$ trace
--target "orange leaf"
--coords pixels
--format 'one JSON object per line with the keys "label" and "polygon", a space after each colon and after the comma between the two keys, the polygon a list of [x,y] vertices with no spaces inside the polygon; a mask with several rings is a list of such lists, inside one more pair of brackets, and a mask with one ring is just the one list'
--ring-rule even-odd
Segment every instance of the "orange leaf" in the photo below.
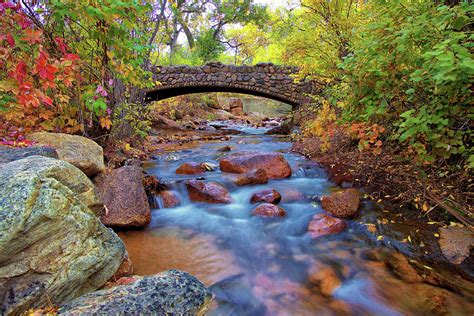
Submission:
{"label": "orange leaf", "polygon": [[102,128],[106,128],[108,131],[110,128],[112,123],[110,119],[107,117],[101,117],[99,120],[99,122]]}

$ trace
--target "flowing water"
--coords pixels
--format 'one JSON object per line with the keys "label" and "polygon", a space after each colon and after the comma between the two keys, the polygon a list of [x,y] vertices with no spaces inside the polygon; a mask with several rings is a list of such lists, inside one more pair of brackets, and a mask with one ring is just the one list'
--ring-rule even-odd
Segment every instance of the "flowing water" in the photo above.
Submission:
{"label": "flowing water", "polygon": [[[174,208],[152,210],[152,223],[144,230],[119,233],[128,249],[137,274],[146,275],[173,268],[190,272],[211,288],[215,296],[214,302],[209,311],[209,315],[423,315],[440,314],[469,315],[474,311],[468,299],[444,289],[423,283],[406,282],[406,276],[399,277],[382,262],[368,259],[371,253],[380,251],[380,247],[368,241],[357,227],[357,221],[348,221],[348,227],[345,232],[312,240],[306,233],[308,224],[314,214],[323,212],[317,198],[338,189],[328,181],[324,171],[313,162],[297,154],[289,152],[291,144],[287,139],[264,135],[265,129],[242,125],[235,127],[245,134],[234,136],[226,142],[205,142],[194,148],[164,153],[148,163],[147,172],[166,181],[179,194],[181,205]],[[264,185],[238,187],[234,185],[227,174],[217,170],[202,175],[206,180],[217,181],[227,187],[235,202],[227,205],[218,205],[189,202],[183,180],[197,177],[174,174],[176,169],[184,162],[208,162],[218,165],[219,159],[229,154],[218,150],[227,144],[232,148],[231,153],[243,151],[269,151],[282,153],[291,165],[293,173],[291,178],[271,181]],[[267,188],[274,188],[284,197],[280,205],[288,212],[285,218],[267,219],[250,216],[255,205],[249,203],[252,193]],[[370,204],[364,203],[361,213],[374,211]]]}

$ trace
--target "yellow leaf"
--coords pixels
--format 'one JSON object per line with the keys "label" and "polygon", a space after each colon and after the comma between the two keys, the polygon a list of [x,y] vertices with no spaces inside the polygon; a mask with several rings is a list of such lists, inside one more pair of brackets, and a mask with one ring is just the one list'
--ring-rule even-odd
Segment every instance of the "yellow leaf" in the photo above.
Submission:
{"label": "yellow leaf", "polygon": [[439,238],[441,236],[437,233],[435,233],[434,236]]}
{"label": "yellow leaf", "polygon": [[101,117],[99,120],[99,122],[102,128],[106,128],[108,130],[110,129],[112,121],[111,123],[111,120],[107,117]]}
{"label": "yellow leaf", "polygon": [[425,202],[424,202],[422,206],[422,210],[425,212],[427,212],[429,208],[428,204]]}
{"label": "yellow leaf", "polygon": [[377,241],[383,240],[384,238],[384,236],[378,236],[377,239]]}
{"label": "yellow leaf", "polygon": [[409,236],[408,234],[407,238],[410,243],[412,242],[410,234]]}
{"label": "yellow leaf", "polygon": [[125,146],[125,150],[129,151],[131,148],[130,144],[128,143],[126,143]]}

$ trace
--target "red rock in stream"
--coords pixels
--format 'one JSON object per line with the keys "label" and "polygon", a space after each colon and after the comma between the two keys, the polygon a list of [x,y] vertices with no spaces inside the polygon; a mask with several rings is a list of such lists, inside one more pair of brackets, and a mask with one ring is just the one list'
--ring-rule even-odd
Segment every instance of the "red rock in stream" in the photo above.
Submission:
{"label": "red rock in stream", "polygon": [[344,221],[340,219],[331,217],[327,215],[323,214],[316,214],[311,221],[308,226],[308,232],[312,239],[322,236],[330,234],[334,234],[342,232],[346,227],[346,225]]}
{"label": "red rock in stream", "polygon": [[204,166],[200,163],[191,162],[189,163],[184,163],[180,166],[178,168],[176,171],[176,174],[190,175],[199,174],[206,172],[206,170]]}
{"label": "red rock in stream", "polygon": [[281,201],[281,196],[279,192],[273,189],[265,189],[267,190],[262,190],[257,192],[252,195],[250,202],[253,203],[264,202],[268,203],[277,204]]}
{"label": "red rock in stream", "polygon": [[327,212],[335,216],[340,218],[344,218],[353,217],[357,215],[360,204],[360,199],[359,192],[355,189],[349,189],[339,192],[335,192],[328,196],[323,196],[321,200],[322,208]]}
{"label": "red rock in stream", "polygon": [[220,160],[220,169],[223,171],[233,173],[245,173],[252,170],[261,168],[265,170],[269,179],[287,178],[291,176],[291,169],[289,164],[281,154],[269,152],[246,152],[242,153],[238,153],[227,157]]}
{"label": "red rock in stream", "polygon": [[266,171],[263,169],[257,169],[245,173],[236,177],[234,180],[234,183],[240,186],[248,185],[263,184],[267,183],[268,181],[268,177]]}
{"label": "red rock in stream", "polygon": [[284,209],[279,206],[269,203],[263,203],[258,206],[252,211],[252,215],[256,216],[265,217],[282,217],[286,216],[286,213]]}
{"label": "red rock in stream", "polygon": [[174,191],[167,190],[161,192],[160,195],[163,201],[163,207],[166,208],[172,208],[180,205],[180,201],[177,195]]}
{"label": "red rock in stream", "polygon": [[228,204],[233,202],[232,198],[227,189],[218,183],[214,182],[206,182],[193,179],[186,182],[186,186],[188,191],[190,200],[193,202],[201,202],[217,204]]}

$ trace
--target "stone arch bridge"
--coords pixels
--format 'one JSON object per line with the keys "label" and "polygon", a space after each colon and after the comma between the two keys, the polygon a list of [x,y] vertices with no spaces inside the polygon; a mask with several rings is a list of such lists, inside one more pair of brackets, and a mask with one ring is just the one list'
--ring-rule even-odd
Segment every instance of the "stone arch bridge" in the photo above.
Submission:
{"label": "stone arch bridge", "polygon": [[307,94],[316,92],[315,84],[311,81],[306,80],[300,81],[295,81],[292,75],[297,73],[298,67],[278,66],[268,63],[260,63],[254,66],[245,66],[225,65],[214,61],[203,66],[180,66],[156,67],[153,71],[153,80],[161,83],[147,92],[145,98],[147,102],[164,99],[185,94],[208,92],[230,92],[247,94],[269,98],[290,104],[294,108],[310,100]]}

